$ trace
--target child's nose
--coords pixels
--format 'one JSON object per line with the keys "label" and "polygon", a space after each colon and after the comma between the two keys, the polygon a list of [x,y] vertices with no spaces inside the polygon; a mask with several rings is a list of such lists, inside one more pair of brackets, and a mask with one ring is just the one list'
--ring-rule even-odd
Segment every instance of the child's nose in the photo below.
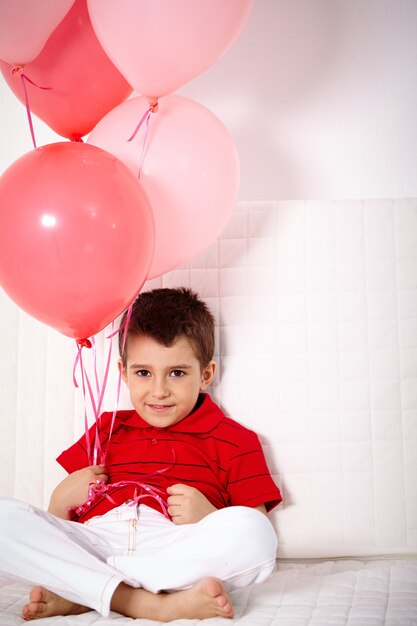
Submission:
{"label": "child's nose", "polygon": [[159,378],[155,378],[152,392],[155,397],[164,397],[169,394],[168,387],[167,383],[165,379],[166,378],[161,377]]}

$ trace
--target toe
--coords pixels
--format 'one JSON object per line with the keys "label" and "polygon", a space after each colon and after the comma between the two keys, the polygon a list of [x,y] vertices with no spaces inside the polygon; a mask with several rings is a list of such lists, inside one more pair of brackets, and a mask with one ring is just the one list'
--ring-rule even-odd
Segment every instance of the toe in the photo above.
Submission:
{"label": "toe", "polygon": [[208,578],[205,582],[205,589],[208,595],[209,595],[214,598],[215,597],[219,596],[223,591],[223,586],[220,580],[219,580],[215,578]]}
{"label": "toe", "polygon": [[222,592],[214,598],[214,600],[220,613],[225,616],[230,617],[233,615],[233,608],[231,603],[225,591]]}
{"label": "toe", "polygon": [[26,620],[30,620],[38,618],[42,616],[42,612],[41,607],[40,607],[36,604],[32,603],[28,603],[30,604],[25,605],[22,610],[22,617]]}
{"label": "toe", "polygon": [[31,603],[46,602],[47,598],[48,591],[44,588],[40,586],[37,586],[32,589],[30,593],[29,598]]}
{"label": "toe", "polygon": [[223,595],[218,595],[215,599],[216,602],[219,607],[219,608],[224,609],[228,603],[228,602],[227,598]]}
{"label": "toe", "polygon": [[218,606],[220,610],[220,613],[225,616],[230,617],[233,615],[233,608],[231,604],[227,599],[223,597],[221,602],[218,601]]}
{"label": "toe", "polygon": [[232,618],[234,615],[234,611],[232,606],[228,601],[224,608],[223,606],[223,611],[226,617]]}

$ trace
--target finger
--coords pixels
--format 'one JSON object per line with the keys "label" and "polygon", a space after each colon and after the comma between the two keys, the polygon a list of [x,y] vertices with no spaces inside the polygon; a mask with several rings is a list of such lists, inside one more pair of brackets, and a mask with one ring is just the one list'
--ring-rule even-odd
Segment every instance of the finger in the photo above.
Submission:
{"label": "finger", "polygon": [[172,495],[183,495],[186,490],[187,490],[187,486],[182,484],[175,484],[167,488],[167,493],[168,493]]}
{"label": "finger", "polygon": [[[176,506],[172,507],[168,507],[168,513],[173,521],[175,517],[176,521],[177,520],[181,518],[183,520],[184,518],[183,513],[182,513],[180,508]],[[180,522],[183,523],[185,522]]]}
{"label": "finger", "polygon": [[169,496],[167,499],[168,504],[171,506],[179,506],[182,502],[182,496]]}
{"label": "finger", "polygon": [[90,480],[89,484],[88,482],[88,486],[93,488],[94,489],[99,489],[104,485],[106,484],[107,478],[102,478],[98,477],[93,480]]}
{"label": "finger", "polygon": [[96,474],[101,474],[106,472],[106,470],[104,466],[102,465],[94,465],[89,468]]}
{"label": "finger", "polygon": [[102,484],[107,482],[108,480],[108,476],[105,474],[92,474],[94,475],[90,475],[89,479],[90,477],[89,483],[92,484]]}
{"label": "finger", "polygon": [[108,480],[108,478],[107,474],[103,473],[99,474],[93,474],[89,483],[91,486],[96,487],[105,484]]}
{"label": "finger", "polygon": [[175,516],[171,516],[173,523],[177,525],[182,525],[186,523],[183,517],[184,516],[178,515],[173,515]]}

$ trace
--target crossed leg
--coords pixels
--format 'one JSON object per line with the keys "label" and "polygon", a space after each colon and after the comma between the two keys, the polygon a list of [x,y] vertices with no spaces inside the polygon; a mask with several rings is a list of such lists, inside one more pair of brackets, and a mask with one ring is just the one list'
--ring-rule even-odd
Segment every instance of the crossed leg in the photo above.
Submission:
{"label": "crossed leg", "polygon": [[[170,593],[160,593],[156,594],[140,588],[134,588],[122,583],[117,587],[111,602],[111,609],[132,618],[154,619],[165,622],[177,619],[202,619],[214,617],[233,618],[233,606],[222,582],[216,578],[208,577],[198,582],[188,589]],[[36,587],[31,591],[29,603],[23,607],[22,616],[26,621],[61,615],[73,615],[88,612],[89,608],[73,603],[42,587]]]}

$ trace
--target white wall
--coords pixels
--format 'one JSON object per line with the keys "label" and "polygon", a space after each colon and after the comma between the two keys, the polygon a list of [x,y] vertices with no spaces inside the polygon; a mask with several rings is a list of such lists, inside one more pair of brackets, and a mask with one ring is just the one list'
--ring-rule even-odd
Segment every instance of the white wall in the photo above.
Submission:
{"label": "white wall", "polygon": [[[220,117],[232,134],[238,147],[242,165],[241,200],[332,198],[354,198],[415,197],[417,193],[417,128],[415,112],[417,108],[417,2],[413,0],[255,0],[254,8],[246,28],[232,49],[209,70],[179,91],[204,104]],[[32,148],[24,110],[2,81],[0,87],[0,135],[2,139],[0,170],[4,169],[19,156]],[[60,140],[41,123],[36,123],[38,144]]]}
{"label": "white wall", "polygon": [[[270,516],[279,532],[281,558],[352,556],[417,553],[417,200],[410,200],[241,202],[219,239],[205,253],[186,265],[150,282],[147,287],[187,285],[199,291],[216,315],[216,359],[220,367],[212,393],[226,413],[259,433],[271,471],[283,492],[284,503]],[[81,394],[72,388],[72,367],[75,356],[74,342],[30,318],[0,294],[0,394],[1,400],[0,493],[46,506],[52,489],[65,474],[53,459],[83,433],[84,427]],[[117,376],[113,363],[104,408],[113,410]],[[102,355],[105,342],[103,332],[97,341]],[[118,408],[129,408],[125,395]]]}
{"label": "white wall", "polygon": [[183,90],[189,97],[199,98],[221,117],[235,137],[242,159],[242,176],[241,199],[404,197],[416,195],[417,187],[417,71],[417,2],[413,0],[255,0],[254,10],[246,29],[234,47],[220,63]]}

